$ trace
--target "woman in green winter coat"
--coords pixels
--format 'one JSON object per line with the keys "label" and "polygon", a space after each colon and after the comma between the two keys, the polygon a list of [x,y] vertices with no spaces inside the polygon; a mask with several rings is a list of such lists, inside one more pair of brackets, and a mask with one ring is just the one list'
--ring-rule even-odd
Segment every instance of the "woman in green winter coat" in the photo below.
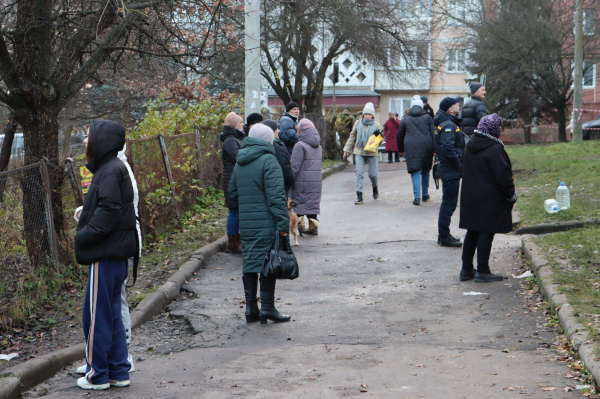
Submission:
{"label": "woman in green winter coat", "polygon": [[269,319],[278,322],[290,321],[290,316],[280,314],[274,307],[276,279],[266,279],[260,275],[260,287],[261,309],[257,306],[258,273],[261,273],[265,256],[270,249],[276,233],[286,238],[289,230],[289,217],[282,170],[275,156],[275,151],[273,146],[274,134],[272,129],[265,125],[259,124],[252,127],[237,156],[237,162],[229,184],[229,197],[239,203],[240,232],[243,251],[243,281],[246,300],[246,322],[260,321],[265,325]]}

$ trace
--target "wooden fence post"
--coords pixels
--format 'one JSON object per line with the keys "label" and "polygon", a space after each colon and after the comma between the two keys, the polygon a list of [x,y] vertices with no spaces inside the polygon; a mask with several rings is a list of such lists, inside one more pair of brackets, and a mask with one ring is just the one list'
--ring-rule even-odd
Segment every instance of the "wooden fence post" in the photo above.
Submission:
{"label": "wooden fence post", "polygon": [[52,207],[52,190],[48,170],[47,158],[42,157],[39,162],[40,173],[43,181],[46,194],[45,203],[45,212],[46,226],[48,233],[50,250],[53,258],[52,261],[56,268],[58,264],[58,244],[56,234],[54,227],[54,217]]}
{"label": "wooden fence post", "polygon": [[84,198],[81,186],[81,182],[78,177],[78,173],[75,173],[73,162],[72,158],[67,158],[65,161],[67,173],[69,177],[70,182],[73,193],[78,206],[82,206]]}
{"label": "wooden fence post", "polygon": [[178,202],[176,198],[176,192],[175,185],[173,179],[169,161],[168,156],[165,140],[163,135],[159,133],[158,137],[159,143],[161,150],[162,156],[164,163],[168,181],[170,186],[173,201],[173,205],[175,210],[175,214],[179,225],[182,227],[180,219]]}

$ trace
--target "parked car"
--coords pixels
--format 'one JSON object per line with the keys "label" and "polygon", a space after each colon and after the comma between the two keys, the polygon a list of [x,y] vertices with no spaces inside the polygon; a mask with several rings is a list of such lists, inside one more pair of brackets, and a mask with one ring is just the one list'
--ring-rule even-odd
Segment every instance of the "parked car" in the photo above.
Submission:
{"label": "parked car", "polygon": [[586,140],[600,140],[600,130],[589,130],[592,129],[600,129],[600,116],[598,119],[587,122],[584,122],[582,126],[582,131],[583,139]]}

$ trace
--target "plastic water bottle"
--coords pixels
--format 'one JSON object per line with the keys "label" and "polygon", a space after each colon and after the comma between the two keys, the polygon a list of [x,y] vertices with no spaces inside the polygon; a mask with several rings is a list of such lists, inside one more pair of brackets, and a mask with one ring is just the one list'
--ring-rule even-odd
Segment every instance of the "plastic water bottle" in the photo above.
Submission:
{"label": "plastic water bottle", "polygon": [[559,202],[554,199],[547,199],[546,201],[545,199],[544,207],[547,213],[555,213],[559,212]]}
{"label": "plastic water bottle", "polygon": [[568,188],[565,184],[565,183],[561,181],[560,185],[557,189],[556,194],[556,200],[558,201],[560,210],[565,210],[570,208],[570,193]]}

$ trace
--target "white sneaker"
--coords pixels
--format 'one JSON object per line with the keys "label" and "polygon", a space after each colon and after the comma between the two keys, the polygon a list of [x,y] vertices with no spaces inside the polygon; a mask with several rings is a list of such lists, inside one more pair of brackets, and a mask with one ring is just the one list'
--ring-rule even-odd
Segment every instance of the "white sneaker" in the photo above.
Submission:
{"label": "white sneaker", "polygon": [[80,377],[77,381],[77,386],[83,389],[90,390],[105,390],[110,388],[110,383],[100,384],[93,384],[88,381],[86,377]]}
{"label": "white sneaker", "polygon": [[130,380],[116,381],[118,380],[109,380],[109,382],[110,386],[119,387],[126,387],[130,386]]}
{"label": "white sneaker", "polygon": [[86,373],[86,364],[83,365],[77,368],[76,373],[78,374],[85,375]]}

